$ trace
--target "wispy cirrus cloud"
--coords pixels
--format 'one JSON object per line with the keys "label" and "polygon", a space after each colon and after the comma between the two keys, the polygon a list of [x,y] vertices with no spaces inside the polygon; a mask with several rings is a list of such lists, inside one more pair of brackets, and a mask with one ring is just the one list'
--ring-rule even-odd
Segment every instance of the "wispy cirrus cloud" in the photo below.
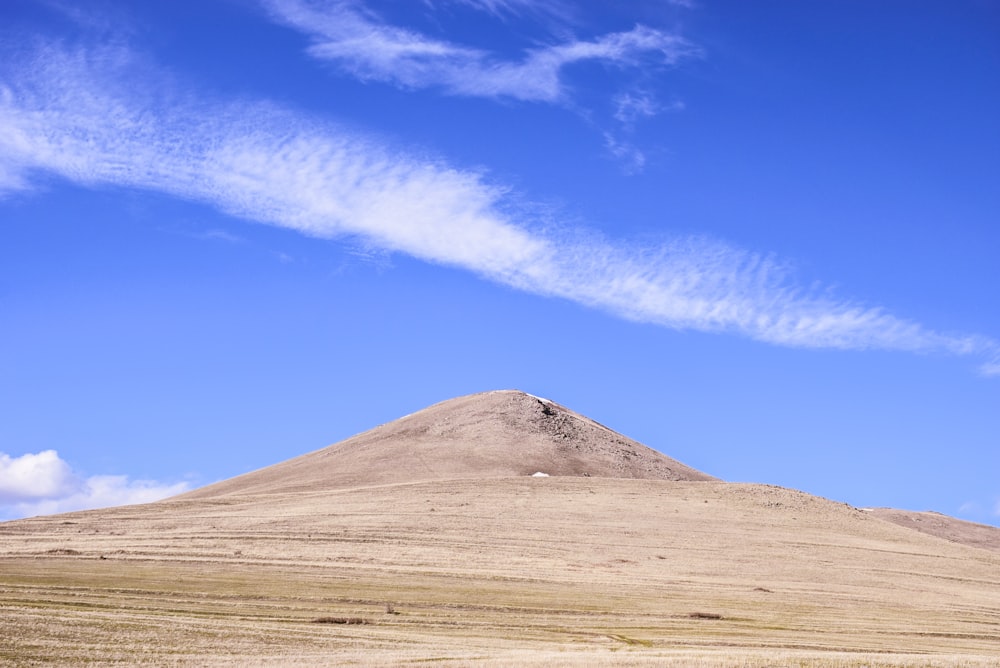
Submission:
{"label": "wispy cirrus cloud", "polygon": [[[436,87],[451,95],[506,98],[533,102],[564,103],[570,99],[563,72],[568,65],[586,61],[595,61],[622,68],[633,68],[655,64],[670,65],[698,55],[699,49],[678,35],[639,25],[628,31],[609,33],[587,40],[571,40],[527,49],[520,59],[511,59],[483,49],[438,39],[411,29],[391,25],[358,3],[346,1],[320,2],[313,0],[260,0],[274,19],[309,36],[313,42],[308,51],[313,57],[333,63],[342,70],[360,79],[380,81],[414,89]],[[480,0],[471,4],[496,12],[509,11],[518,3]]]}
{"label": "wispy cirrus cloud", "polygon": [[630,130],[634,128],[638,120],[655,116],[663,112],[678,112],[684,110],[684,104],[676,100],[666,104],[661,102],[653,95],[647,91],[638,90],[624,92],[615,96],[613,101],[615,106],[614,117],[625,128]]}
{"label": "wispy cirrus cloud", "polygon": [[323,238],[350,239],[384,251],[404,253],[429,262],[464,268],[482,277],[540,295],[564,298],[634,320],[672,328],[735,334],[783,346],[940,352],[983,357],[982,373],[1000,375],[997,343],[982,336],[943,334],[875,308],[797,285],[793,271],[776,259],[712,240],[693,237],[673,238],[655,246],[631,244],[563,225],[519,202],[518,195],[484,175],[425,158],[319,120],[263,102],[224,103],[199,96],[170,95],[159,81],[163,76],[124,50],[71,51],[45,46],[29,60],[0,66],[6,81],[0,92],[0,182],[7,191],[28,189],[39,175],[53,175],[89,186],[113,185],[153,190],[209,204],[229,214]]}
{"label": "wispy cirrus cloud", "polygon": [[660,104],[652,95],[639,91],[622,93],[614,98],[615,109],[614,118],[627,127],[633,125],[637,119],[653,116],[660,112]]}
{"label": "wispy cirrus cloud", "polygon": [[[322,2],[315,0],[259,0],[274,20],[301,32],[313,41],[307,53],[360,80],[383,82],[406,89],[435,89],[454,96],[506,99],[562,105],[577,112],[598,127],[608,153],[620,163],[626,175],[642,172],[647,158],[633,137],[637,122],[668,110],[677,111],[684,106],[677,103],[662,105],[651,91],[635,87],[632,77],[618,77],[617,89],[607,93],[606,105],[610,111],[581,108],[574,86],[567,82],[567,71],[570,65],[586,62],[599,63],[620,73],[630,71],[647,80],[659,69],[701,56],[701,49],[679,35],[639,24],[627,31],[605,33],[589,39],[565,39],[544,44],[533,44],[513,57],[475,46],[438,39],[413,29],[390,24],[363,3],[349,0]],[[460,4],[484,11],[501,20],[511,16],[534,13],[562,26],[558,33],[566,33],[569,11],[560,3],[526,3],[521,0],[457,0]]]}
{"label": "wispy cirrus cloud", "polygon": [[122,505],[152,502],[187,491],[189,487],[186,482],[168,483],[146,480],[131,480],[125,475],[97,475],[86,477],[76,474],[54,449],[36,453],[27,453],[14,458],[0,451],[0,519],[8,519]]}
{"label": "wispy cirrus cloud", "polygon": [[607,130],[603,134],[605,148],[619,163],[626,174],[636,174],[642,172],[647,162],[646,153],[635,143],[634,136],[638,122],[665,112],[678,112],[684,109],[684,104],[676,100],[668,104],[663,104],[652,94],[647,91],[637,89],[620,93],[613,98],[614,110],[613,117],[617,124],[615,130]]}
{"label": "wispy cirrus cloud", "polygon": [[550,17],[564,23],[569,21],[574,12],[571,6],[562,0],[446,0],[440,3],[433,0],[425,0],[427,5],[442,4],[451,4],[464,6],[488,13],[496,17],[505,18],[529,14]]}
{"label": "wispy cirrus cloud", "polygon": [[619,163],[625,174],[636,174],[642,172],[646,164],[646,154],[629,140],[611,132],[604,132],[604,145],[607,150]]}

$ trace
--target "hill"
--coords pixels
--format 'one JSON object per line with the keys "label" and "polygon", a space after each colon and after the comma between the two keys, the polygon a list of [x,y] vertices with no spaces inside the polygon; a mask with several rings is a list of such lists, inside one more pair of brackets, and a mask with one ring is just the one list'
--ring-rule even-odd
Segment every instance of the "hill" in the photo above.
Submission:
{"label": "hill", "polygon": [[924,533],[962,544],[1000,552],[1000,528],[962,520],[931,511],[918,512],[888,508],[876,508],[869,511],[879,518]]}
{"label": "hill", "polygon": [[448,400],[317,451],[186,494],[186,498],[207,498],[232,494],[307,492],[364,486],[462,478],[492,478],[530,475],[539,472],[554,476],[581,476],[673,480],[716,480],[711,476],[689,467],[554,402],[514,390],[481,393]]}
{"label": "hill", "polygon": [[768,485],[725,483],[683,466],[556,404],[515,392],[497,392],[445,402],[323,450],[162,502],[0,523],[0,664],[110,665],[519,665],[768,666],[994,666],[1000,652],[1000,553],[944,539],[879,517],[879,513]]}

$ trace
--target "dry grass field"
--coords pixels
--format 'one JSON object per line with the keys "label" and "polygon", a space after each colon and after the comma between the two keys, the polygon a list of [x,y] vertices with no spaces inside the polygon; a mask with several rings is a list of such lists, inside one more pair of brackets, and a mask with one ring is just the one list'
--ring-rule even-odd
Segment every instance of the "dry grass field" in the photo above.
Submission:
{"label": "dry grass field", "polygon": [[[401,665],[874,666],[994,666],[1000,664],[1000,551],[965,545],[881,519],[876,514],[779,487],[714,481],[632,477],[503,475],[421,479],[441,466],[426,456],[413,481],[357,485],[358,472],[345,465],[342,482],[325,486],[315,474],[327,451],[318,451],[302,485],[302,465],[276,467],[159,503],[0,523],[0,665]],[[514,403],[535,410],[520,394]]]}

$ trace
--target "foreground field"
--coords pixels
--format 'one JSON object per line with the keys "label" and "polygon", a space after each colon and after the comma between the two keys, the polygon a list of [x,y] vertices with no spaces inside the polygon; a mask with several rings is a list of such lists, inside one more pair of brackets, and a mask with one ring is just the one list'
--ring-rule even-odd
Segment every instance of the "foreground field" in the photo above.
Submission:
{"label": "foreground field", "polygon": [[479,664],[498,665],[990,666],[1000,657],[1000,553],[957,544],[892,524],[860,510],[782,488],[716,482],[522,477],[491,480],[452,480],[317,492],[188,499],[0,524],[0,661],[12,664],[289,665]]}

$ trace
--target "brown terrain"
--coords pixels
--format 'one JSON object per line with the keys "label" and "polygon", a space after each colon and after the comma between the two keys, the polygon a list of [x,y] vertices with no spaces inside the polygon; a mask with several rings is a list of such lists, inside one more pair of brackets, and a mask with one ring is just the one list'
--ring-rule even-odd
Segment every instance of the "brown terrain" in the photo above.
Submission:
{"label": "brown terrain", "polygon": [[0,665],[364,665],[923,666],[1000,666],[1000,530],[929,513],[861,509],[774,486],[720,482],[555,404],[516,391],[472,395],[442,403],[319,451],[160,502],[0,523]]}
{"label": "brown terrain", "polygon": [[877,517],[915,530],[955,542],[1000,552],[1000,531],[997,527],[965,521],[935,512],[929,511],[920,512],[886,508],[877,508],[870,511]]}

